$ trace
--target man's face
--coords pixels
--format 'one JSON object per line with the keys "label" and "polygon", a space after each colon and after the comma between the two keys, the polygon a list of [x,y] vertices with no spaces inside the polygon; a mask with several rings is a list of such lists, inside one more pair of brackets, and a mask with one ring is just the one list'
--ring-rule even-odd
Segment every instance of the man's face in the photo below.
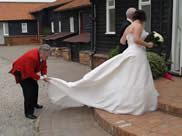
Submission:
{"label": "man's face", "polygon": [[43,52],[45,53],[40,53],[40,58],[44,61],[48,59],[49,53],[50,52]]}

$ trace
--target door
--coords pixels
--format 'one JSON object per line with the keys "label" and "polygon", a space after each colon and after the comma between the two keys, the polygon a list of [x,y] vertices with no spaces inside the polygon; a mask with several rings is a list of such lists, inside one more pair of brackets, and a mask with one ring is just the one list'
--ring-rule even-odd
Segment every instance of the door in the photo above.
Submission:
{"label": "door", "polygon": [[84,29],[83,31],[83,13],[81,12],[80,11],[79,18],[80,16],[79,21],[80,21],[79,28],[79,32],[82,33],[83,33]]}
{"label": "door", "polygon": [[173,60],[172,69],[171,67],[172,72],[176,73],[180,75],[182,75],[182,16],[179,14],[182,13],[182,1],[180,0],[176,0],[174,1],[173,14],[173,36],[172,40],[173,38],[172,45],[172,62]]}
{"label": "door", "polygon": [[3,23],[0,23],[0,45],[3,44],[4,44],[4,36],[3,27]]}

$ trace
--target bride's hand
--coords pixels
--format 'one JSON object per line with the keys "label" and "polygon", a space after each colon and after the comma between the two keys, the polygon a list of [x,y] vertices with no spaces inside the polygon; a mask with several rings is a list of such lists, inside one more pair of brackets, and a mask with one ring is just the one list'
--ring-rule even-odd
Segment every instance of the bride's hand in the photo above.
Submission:
{"label": "bride's hand", "polygon": [[151,48],[153,47],[153,43],[152,42],[148,42],[148,46],[146,47]]}

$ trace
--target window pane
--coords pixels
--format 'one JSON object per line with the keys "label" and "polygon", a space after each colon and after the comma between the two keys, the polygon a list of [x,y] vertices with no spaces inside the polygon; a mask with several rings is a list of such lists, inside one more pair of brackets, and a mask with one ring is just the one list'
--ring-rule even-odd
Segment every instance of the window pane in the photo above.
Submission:
{"label": "window pane", "polygon": [[115,9],[110,9],[109,12],[109,32],[115,32]]}
{"label": "window pane", "polygon": [[70,32],[74,32],[74,18],[72,17],[70,17]]}
{"label": "window pane", "polygon": [[27,23],[22,23],[22,33],[27,33]]}
{"label": "window pane", "polygon": [[151,0],[142,0],[142,2],[149,2]]}
{"label": "window pane", "polygon": [[5,23],[5,34],[7,34],[7,36],[9,32],[8,29],[8,23]]}
{"label": "window pane", "polygon": [[147,20],[145,24],[145,30],[148,32],[152,31],[151,30],[151,6],[149,5],[144,5],[146,6],[142,6],[142,10],[144,10],[146,14],[147,18]]}
{"label": "window pane", "polygon": [[109,0],[109,6],[114,6],[114,0]]}
{"label": "window pane", "polygon": [[54,32],[54,22],[51,22],[51,30],[53,34]]}
{"label": "window pane", "polygon": [[61,21],[59,21],[59,32],[61,32]]}

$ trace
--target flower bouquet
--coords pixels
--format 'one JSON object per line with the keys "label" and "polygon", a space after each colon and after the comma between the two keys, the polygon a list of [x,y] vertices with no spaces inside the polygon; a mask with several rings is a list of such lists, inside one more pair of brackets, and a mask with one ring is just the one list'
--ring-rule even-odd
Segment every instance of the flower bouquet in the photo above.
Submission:
{"label": "flower bouquet", "polygon": [[154,47],[158,47],[162,46],[162,45],[164,41],[164,39],[162,35],[154,31],[152,32],[146,37],[145,41],[149,42],[153,42],[154,44],[153,48]]}
{"label": "flower bouquet", "polygon": [[153,31],[150,33],[149,34],[146,38],[145,41],[148,42],[152,42],[154,44],[152,48],[147,48],[147,51],[154,52],[161,56],[162,52],[164,48],[163,45],[164,39],[162,35],[154,31]]}

